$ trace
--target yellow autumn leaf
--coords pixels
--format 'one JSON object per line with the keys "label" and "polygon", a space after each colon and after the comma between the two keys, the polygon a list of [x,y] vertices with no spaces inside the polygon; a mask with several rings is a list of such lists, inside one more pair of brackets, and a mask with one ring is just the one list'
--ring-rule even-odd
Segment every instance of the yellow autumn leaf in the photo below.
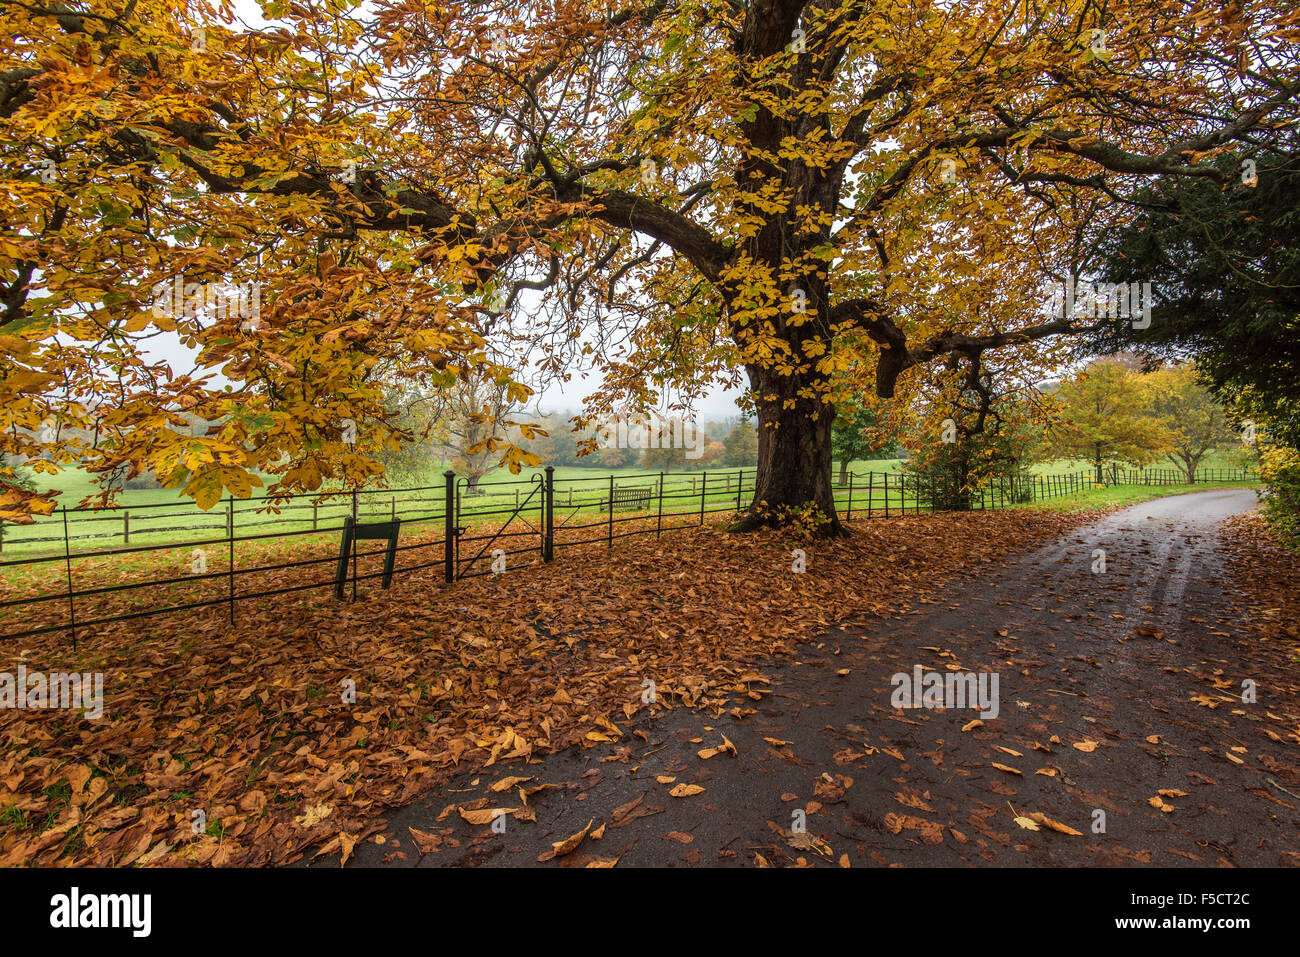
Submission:
{"label": "yellow autumn leaf", "polygon": [[295,818],[295,823],[304,828],[312,828],[330,816],[333,810],[331,806],[323,804],[308,805],[303,815]]}
{"label": "yellow autumn leaf", "polygon": [[539,863],[572,853],[582,842],[588,834],[594,821],[592,818],[582,830],[558,842],[553,842],[551,851],[545,852],[537,858]]}
{"label": "yellow autumn leaf", "polygon": [[499,814],[513,814],[515,809],[501,808],[494,808],[475,810],[468,810],[457,807],[458,813],[469,824],[478,826],[491,824]]}
{"label": "yellow autumn leaf", "polygon": [[1032,812],[1028,816],[1034,821],[1056,832],[1074,836],[1082,836],[1082,832],[1074,829],[1060,822],[1050,818],[1041,812]]}

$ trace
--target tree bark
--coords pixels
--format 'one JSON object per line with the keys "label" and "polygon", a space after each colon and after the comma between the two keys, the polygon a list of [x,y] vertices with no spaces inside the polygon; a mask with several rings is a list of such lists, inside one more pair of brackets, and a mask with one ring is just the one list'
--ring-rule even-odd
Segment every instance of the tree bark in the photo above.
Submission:
{"label": "tree bark", "polygon": [[835,410],[828,404],[798,396],[801,384],[798,378],[759,368],[748,369],[754,392],[758,395],[758,436],[759,452],[754,495],[748,515],[732,527],[732,531],[747,531],[764,525],[776,527],[788,523],[789,515],[785,510],[797,510],[812,502],[829,521],[819,529],[822,535],[835,536],[847,534],[837,515],[832,489],[833,455],[830,435]]}

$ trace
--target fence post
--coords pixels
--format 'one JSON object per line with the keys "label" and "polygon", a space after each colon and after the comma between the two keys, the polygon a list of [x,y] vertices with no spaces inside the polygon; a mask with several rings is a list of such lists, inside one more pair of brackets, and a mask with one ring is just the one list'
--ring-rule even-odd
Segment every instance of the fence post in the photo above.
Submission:
{"label": "fence post", "polygon": [[705,518],[705,503],[707,483],[707,470],[702,474],[701,485],[701,496],[700,519],[700,525],[703,526]]}
{"label": "fence post", "polygon": [[549,562],[553,560],[554,550],[554,528],[553,519],[554,497],[554,466],[547,465],[545,469],[546,474],[544,495],[545,503],[544,561]]}
{"label": "fence post", "polygon": [[123,523],[124,545],[129,545],[130,539],[129,510],[124,510],[123,515]]}
{"label": "fence post", "polygon": [[312,506],[313,512],[313,531],[318,531],[318,503],[313,502]]}
{"label": "fence post", "polygon": [[738,472],[737,489],[737,497],[736,508],[737,512],[741,512],[742,506],[743,472],[743,468]]}
{"label": "fence post", "polygon": [[234,606],[235,594],[234,567],[235,561],[234,542],[233,495],[228,500],[228,591],[229,615],[231,626],[235,624]]}
{"label": "fence post", "polygon": [[884,509],[886,520],[889,516],[889,472],[883,473],[884,497]]}
{"label": "fence post", "polygon": [[613,538],[613,523],[614,505],[613,501],[614,487],[614,478],[612,474],[609,476],[607,505],[608,511],[608,546],[612,548]]}
{"label": "fence post", "polygon": [[656,539],[660,537],[662,527],[663,507],[664,477],[664,472],[661,470],[659,478],[658,512],[656,530]]}
{"label": "fence post", "polygon": [[846,517],[846,521],[851,520],[852,510],[854,473],[850,470],[849,474],[848,499]]}
{"label": "fence post", "polygon": [[74,652],[77,648],[75,617],[75,601],[73,595],[73,588],[70,557],[70,543],[68,530],[67,509],[66,505],[61,507],[62,512],[65,543],[65,564],[71,632]]}
{"label": "fence post", "polygon": [[455,472],[449,469],[444,472],[445,484],[445,510],[444,549],[445,581],[449,583],[453,582],[455,573],[454,542],[456,531],[454,508],[454,484]]}
{"label": "fence post", "polygon": [[[354,546],[352,550],[352,600],[355,601],[357,596],[357,582],[358,570],[357,565],[358,561],[357,554],[357,550]],[[352,491],[352,505],[351,505],[353,525],[357,524],[358,514],[358,489],[354,487]]]}

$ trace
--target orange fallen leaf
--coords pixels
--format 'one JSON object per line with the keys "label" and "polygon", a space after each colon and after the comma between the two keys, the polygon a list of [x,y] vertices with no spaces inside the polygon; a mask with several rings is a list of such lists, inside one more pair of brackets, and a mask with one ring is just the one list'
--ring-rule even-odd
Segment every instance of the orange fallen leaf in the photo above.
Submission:
{"label": "orange fallen leaf", "polygon": [[491,824],[499,814],[513,814],[516,809],[502,808],[491,808],[476,810],[469,810],[457,807],[458,813],[467,823],[478,826]]}
{"label": "orange fallen leaf", "polygon": [[341,851],[340,867],[344,866],[351,856],[358,839],[356,835],[350,835],[345,832],[340,832],[339,836]]}
{"label": "orange fallen leaf", "polygon": [[579,846],[589,833],[594,818],[582,830],[558,842],[553,842],[551,850],[539,855],[538,861],[543,862],[572,853]]}
{"label": "orange fallen leaf", "polygon": [[408,830],[417,849],[422,854],[431,853],[439,850],[442,843],[442,836],[420,830],[409,826]]}
{"label": "orange fallen leaf", "polygon": [[722,739],[724,743],[712,748],[700,749],[697,753],[700,758],[705,760],[722,753],[729,753],[734,756],[738,754],[733,743],[723,735]]}
{"label": "orange fallen leaf", "polygon": [[1082,836],[1082,832],[1069,827],[1060,822],[1050,818],[1041,812],[1032,812],[1028,816],[1038,823],[1056,832],[1074,836]]}

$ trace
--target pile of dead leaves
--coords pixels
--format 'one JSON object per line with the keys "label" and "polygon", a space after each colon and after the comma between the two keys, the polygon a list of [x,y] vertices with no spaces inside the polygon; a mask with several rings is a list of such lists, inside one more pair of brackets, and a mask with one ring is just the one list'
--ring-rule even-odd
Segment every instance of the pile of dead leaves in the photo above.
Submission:
{"label": "pile of dead leaves", "polygon": [[1222,533],[1226,561],[1236,587],[1235,604],[1243,612],[1243,625],[1265,640],[1277,642],[1295,652],[1300,645],[1300,583],[1295,577],[1294,569],[1298,556],[1285,542],[1282,536],[1257,512],[1233,517],[1225,523]]}

